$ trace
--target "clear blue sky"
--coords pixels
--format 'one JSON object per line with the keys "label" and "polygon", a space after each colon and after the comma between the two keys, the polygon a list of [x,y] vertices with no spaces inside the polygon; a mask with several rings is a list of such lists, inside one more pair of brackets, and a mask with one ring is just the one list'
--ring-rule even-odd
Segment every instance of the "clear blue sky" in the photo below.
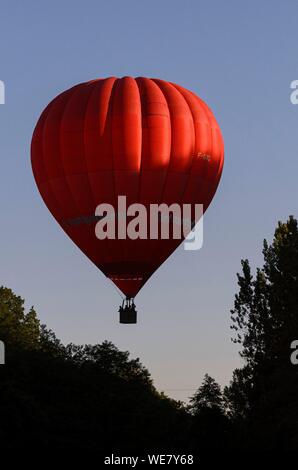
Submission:
{"label": "clear blue sky", "polygon": [[[236,273],[240,268],[240,259],[248,256],[254,267],[261,263],[261,245],[264,237],[271,239],[277,221],[298,212],[298,142],[297,138],[298,108],[290,103],[290,81],[298,79],[297,30],[298,5],[296,1],[183,1],[75,1],[10,1],[0,3],[0,79],[6,84],[6,105],[0,105],[0,206],[1,212],[0,283],[9,286],[26,299],[27,306],[34,304],[40,317],[64,342],[93,343],[107,339],[136,356],[149,368],[157,387],[175,398],[186,399],[200,383],[206,371],[223,384],[229,381],[233,369],[240,364],[235,346],[230,341],[229,314],[236,288]],[[32,131],[42,109],[59,92],[79,82],[113,75],[124,75],[157,77],[175,82],[194,91],[210,105],[223,131],[226,161],[220,187],[205,217],[204,247],[199,252],[179,249],[153,277],[137,297],[139,323],[135,326],[119,325],[117,311],[120,298],[110,283],[80,252],[67,238],[46,209],[37,191],[31,171],[29,150]]]}

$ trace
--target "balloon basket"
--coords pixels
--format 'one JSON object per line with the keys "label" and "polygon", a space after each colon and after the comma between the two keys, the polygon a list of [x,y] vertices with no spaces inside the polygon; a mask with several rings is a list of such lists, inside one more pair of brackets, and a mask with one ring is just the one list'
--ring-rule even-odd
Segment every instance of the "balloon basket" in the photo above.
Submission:
{"label": "balloon basket", "polygon": [[123,300],[122,306],[119,307],[119,322],[122,324],[136,324],[137,322],[137,313],[133,298],[125,298],[127,299]]}

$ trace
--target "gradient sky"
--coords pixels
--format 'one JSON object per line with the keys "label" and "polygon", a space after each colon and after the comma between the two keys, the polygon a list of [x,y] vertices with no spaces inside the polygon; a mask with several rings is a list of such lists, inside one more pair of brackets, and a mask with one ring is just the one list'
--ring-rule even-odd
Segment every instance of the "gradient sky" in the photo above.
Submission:
{"label": "gradient sky", "polygon": [[[290,103],[290,82],[298,78],[297,29],[298,5],[296,1],[179,1],[169,0],[131,1],[0,1],[0,78],[6,85],[6,105],[0,105],[0,151],[1,161],[0,184],[0,284],[4,284],[26,299],[26,306],[34,305],[40,317],[64,342],[95,343],[107,339],[136,356],[149,368],[156,386],[174,398],[187,399],[200,384],[206,371],[223,385],[230,380],[233,369],[241,364],[236,347],[231,342],[229,311],[237,288],[236,277],[241,258],[249,258],[254,268],[261,263],[261,247],[264,236],[271,241],[276,222],[298,212],[298,141],[297,137],[298,107]],[[137,325],[119,325],[117,310],[121,299],[112,285],[70,241],[51,216],[40,197],[32,175],[29,150],[32,132],[41,111],[54,96],[76,83],[110,75],[156,77],[175,82],[195,92],[210,105],[221,127],[225,142],[225,167],[217,194],[204,219],[204,247],[199,251],[186,251],[180,247],[149,281],[136,299],[139,321]]]}

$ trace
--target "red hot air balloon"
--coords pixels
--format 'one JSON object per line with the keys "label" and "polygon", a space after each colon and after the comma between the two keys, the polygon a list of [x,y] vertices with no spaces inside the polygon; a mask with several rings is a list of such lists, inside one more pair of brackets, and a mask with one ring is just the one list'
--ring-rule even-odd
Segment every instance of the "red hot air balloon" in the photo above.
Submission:
{"label": "red hot air balloon", "polygon": [[[33,134],[31,150],[33,173],[42,198],[55,219],[74,242],[90,259],[126,296],[125,308],[121,310],[123,322],[135,322],[135,312],[133,299],[155,270],[162,264],[182,241],[175,239],[98,239],[95,233],[96,219],[95,210],[100,203],[107,203],[115,207],[118,195],[126,195],[127,205],[138,202],[147,207],[151,204],[203,204],[205,211],[214,195],[221,177],[224,155],[222,135],[213,114],[204,102],[192,92],[175,84],[158,79],[124,77],[120,78],[111,77],[81,83],[58,95],[45,109],[41,115]],[[123,310],[131,316],[123,317]]]}

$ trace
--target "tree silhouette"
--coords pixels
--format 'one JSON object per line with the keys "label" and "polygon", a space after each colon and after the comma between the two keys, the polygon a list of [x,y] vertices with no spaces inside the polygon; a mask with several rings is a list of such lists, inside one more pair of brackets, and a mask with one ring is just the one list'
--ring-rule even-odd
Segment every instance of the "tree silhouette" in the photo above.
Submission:
{"label": "tree silhouette", "polygon": [[188,420],[187,414],[180,404],[158,393],[154,387],[149,371],[140,363],[139,359],[130,359],[128,351],[121,351],[110,342],[104,340],[103,344],[78,346],[72,344],[65,346],[58,340],[53,332],[40,323],[33,308],[25,312],[23,299],[13,293],[11,289],[0,287],[0,338],[6,342],[6,365],[0,367],[0,448],[24,448],[33,443],[41,447],[95,449],[99,452],[132,452],[136,449],[149,450],[167,449],[172,452],[179,448]]}
{"label": "tree silhouette", "polygon": [[206,373],[202,384],[196,392],[190,399],[190,410],[193,415],[197,415],[201,412],[207,410],[222,410],[222,402],[223,402],[221,389],[219,384],[210,376]]}
{"label": "tree silhouette", "polygon": [[238,274],[239,293],[235,297],[234,307],[231,311],[232,329],[236,332],[233,341],[243,346],[240,353],[245,361],[245,368],[235,371],[231,385],[225,389],[225,398],[230,416],[249,434],[250,446],[264,449],[273,449],[277,447],[283,449],[293,449],[298,447],[298,397],[296,391],[298,387],[298,370],[290,362],[290,346],[293,340],[298,338],[298,237],[297,220],[290,216],[286,223],[279,222],[270,246],[265,239],[263,246],[264,265],[261,269],[257,269],[256,276],[252,276],[248,260],[242,261],[242,275]]}
{"label": "tree silhouette", "polygon": [[227,446],[227,441],[229,433],[229,422],[224,410],[222,392],[219,384],[209,375],[205,374],[202,384],[190,399],[189,411],[193,417],[191,425],[190,436],[192,450],[200,456],[205,456],[206,452],[209,454],[210,450],[223,449]]}

